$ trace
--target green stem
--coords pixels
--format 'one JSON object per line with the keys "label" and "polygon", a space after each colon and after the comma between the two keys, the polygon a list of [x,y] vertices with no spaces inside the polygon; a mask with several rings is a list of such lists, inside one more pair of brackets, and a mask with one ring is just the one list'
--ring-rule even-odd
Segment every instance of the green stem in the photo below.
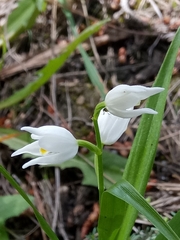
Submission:
{"label": "green stem", "polygon": [[99,199],[99,204],[101,204],[102,195],[104,190],[104,184],[103,169],[102,154],[100,155],[96,155],[95,153],[94,161],[95,169],[98,183]]}
{"label": "green stem", "polygon": [[78,139],[77,141],[79,146],[84,147],[85,147],[96,154],[97,155],[101,155],[102,153],[101,149],[95,145],[89,142],[90,141],[82,140]]}
{"label": "green stem", "polygon": [[99,196],[99,202],[101,205],[101,200],[104,189],[104,184],[103,169],[102,154],[102,150],[103,146],[101,142],[100,134],[99,130],[98,121],[97,121],[100,111],[105,107],[105,103],[103,102],[100,103],[96,105],[98,106],[96,106],[92,120],[93,120],[95,132],[96,138],[97,147],[101,150],[101,154],[99,155],[95,154],[94,162],[95,166],[96,173],[97,177],[98,184]]}

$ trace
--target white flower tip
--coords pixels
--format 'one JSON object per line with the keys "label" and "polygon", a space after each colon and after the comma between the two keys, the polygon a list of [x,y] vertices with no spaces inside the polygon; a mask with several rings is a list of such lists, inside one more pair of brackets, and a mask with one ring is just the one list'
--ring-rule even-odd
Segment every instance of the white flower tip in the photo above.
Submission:
{"label": "white flower tip", "polygon": [[165,88],[159,87],[155,87],[156,89],[156,93],[159,93],[165,90]]}
{"label": "white flower tip", "polygon": [[14,157],[22,153],[19,153],[19,150],[16,151],[11,154],[11,157]]}
{"label": "white flower tip", "polygon": [[13,157],[17,155],[15,153],[17,152],[15,152],[11,154],[11,157]]}
{"label": "white flower tip", "polygon": [[150,114],[154,114],[152,115],[158,114],[158,112],[152,109],[148,108],[143,108],[141,109],[145,112],[143,113]]}
{"label": "white flower tip", "polygon": [[22,132],[23,131],[27,131],[25,130],[30,127],[25,126],[23,127],[21,127]]}
{"label": "white flower tip", "polygon": [[29,165],[30,164],[26,163],[22,166],[22,169],[26,169],[25,168],[29,167]]}
{"label": "white flower tip", "polygon": [[30,166],[37,164],[38,163],[33,163],[33,160],[28,161],[27,163],[23,164],[22,168],[24,169]]}
{"label": "white flower tip", "polygon": [[26,165],[25,163],[22,167],[22,169],[24,169],[28,167],[24,165]]}
{"label": "white flower tip", "polygon": [[155,112],[151,114],[158,114],[158,112],[157,111],[153,111]]}

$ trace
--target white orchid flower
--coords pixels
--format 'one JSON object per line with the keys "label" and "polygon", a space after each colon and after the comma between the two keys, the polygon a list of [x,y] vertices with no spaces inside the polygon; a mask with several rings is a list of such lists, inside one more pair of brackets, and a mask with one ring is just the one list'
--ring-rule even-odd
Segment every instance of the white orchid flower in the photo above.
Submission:
{"label": "white orchid flower", "polygon": [[105,104],[108,111],[112,114],[118,117],[125,118],[129,118],[136,117],[140,115],[145,113],[152,114],[157,114],[157,112],[149,108],[145,108],[137,109],[134,110],[130,108],[133,108],[140,103],[140,101],[145,99],[151,96],[161,92],[165,89],[164,88],[158,87],[146,87],[137,85],[131,86],[122,84],[117,86],[108,92],[105,98]]}
{"label": "white orchid flower", "polygon": [[111,145],[117,141],[126,130],[129,122],[130,120],[130,118],[121,118],[111,114],[110,112],[107,112],[103,110],[101,110],[101,111],[98,118],[98,123],[101,140],[102,143],[107,145]]}
{"label": "white orchid flower", "polygon": [[12,157],[16,156],[20,154],[29,153],[38,157],[29,161],[22,166],[23,169],[36,164],[41,165],[55,165],[60,164],[63,162],[72,158],[77,154],[78,150],[78,142],[70,132],[64,128],[56,126],[43,126],[38,128],[30,127],[22,127],[21,130],[24,130],[30,133],[31,133],[31,138],[37,141],[31,143],[16,151],[11,155]]}

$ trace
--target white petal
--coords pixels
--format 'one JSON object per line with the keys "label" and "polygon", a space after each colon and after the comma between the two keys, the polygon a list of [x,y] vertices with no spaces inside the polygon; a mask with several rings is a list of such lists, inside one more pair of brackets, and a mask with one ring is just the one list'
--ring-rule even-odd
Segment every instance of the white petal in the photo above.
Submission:
{"label": "white petal", "polygon": [[56,153],[58,152],[62,152],[69,151],[70,148],[73,152],[77,150],[78,146],[77,140],[74,137],[70,132],[70,136],[68,132],[68,134],[64,134],[64,136],[61,135],[59,136],[53,134],[49,134],[45,135],[39,139],[39,144],[41,148],[45,149],[50,152]]}
{"label": "white petal", "polygon": [[[157,87],[146,87],[137,85],[135,86],[131,86],[133,92],[136,92],[139,96],[141,101],[142,100],[143,100],[149,97],[159,93],[163,91],[164,89],[165,88]],[[143,89],[146,91],[141,91],[141,89]]]}
{"label": "white petal", "polygon": [[130,118],[123,118],[117,117],[113,115],[108,112],[104,112],[102,109],[98,118],[98,122],[101,139],[101,140],[103,144],[110,145],[116,142],[121,136],[125,131],[127,128]]}
{"label": "white petal", "polygon": [[20,149],[19,149],[12,154],[11,157],[13,157],[21,154],[28,153],[29,153],[36,156],[41,156],[39,149],[40,149],[38,142],[39,141],[36,141],[32,143],[27,145]]}
{"label": "white petal", "polygon": [[63,137],[64,136],[69,136],[67,135],[71,136],[72,134],[66,129],[65,128],[51,125],[47,125],[49,126],[42,126],[38,128],[30,127],[22,127],[21,130],[24,130],[32,134],[33,139],[38,139],[38,136],[43,136],[47,134],[50,134],[59,135]]}
{"label": "white petal", "polygon": [[131,87],[128,85],[124,85],[122,84],[117,86],[108,92],[105,98],[105,102],[107,107],[108,108],[112,106],[115,106],[119,108],[124,110],[128,108],[133,107],[139,102],[139,98],[138,98],[137,94],[134,94],[134,96],[132,90],[131,92]]}
{"label": "white petal", "polygon": [[164,88],[156,87],[147,87],[136,85],[133,86],[125,85],[122,84],[117,86],[108,92],[105,98],[105,101],[107,108],[111,108],[111,107],[115,106],[122,110],[124,110],[128,108],[136,106],[140,101],[145,99],[151,96],[161,92],[165,89]]}
{"label": "white petal", "polygon": [[139,108],[141,109],[129,110],[124,110],[114,109],[112,110],[111,108],[111,111],[108,109],[113,115],[123,118],[131,118],[139,116],[146,113],[147,114],[157,114],[157,112],[149,108]]}
{"label": "white petal", "polygon": [[33,159],[26,163],[22,166],[23,169],[33,165],[39,164],[37,165],[58,165],[65,161],[69,160],[75,156],[77,154],[78,148],[77,148],[75,152],[75,150],[67,147],[68,148],[64,149],[66,150],[59,153],[53,154],[48,154],[42,157],[39,157],[35,159]]}
{"label": "white petal", "polygon": [[[127,109],[135,106],[139,104],[140,100],[139,96],[136,93],[130,92],[131,93],[127,93],[120,97],[114,97],[114,96],[110,99],[110,98],[105,99],[105,103],[108,110],[115,107],[122,110],[126,110]],[[111,100],[106,100],[109,99]]]}

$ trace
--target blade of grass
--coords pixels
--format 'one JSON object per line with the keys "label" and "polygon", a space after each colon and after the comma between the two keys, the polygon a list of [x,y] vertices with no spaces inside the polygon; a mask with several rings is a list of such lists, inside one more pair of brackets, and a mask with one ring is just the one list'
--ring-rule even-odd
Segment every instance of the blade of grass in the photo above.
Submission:
{"label": "blade of grass", "polygon": [[[180,237],[180,229],[179,225],[180,221],[180,211],[178,212],[177,213],[171,220],[170,220],[168,224],[169,224],[179,237]],[[166,237],[161,234],[159,234],[156,238],[155,240],[168,240],[167,237],[166,235]]]}
{"label": "blade of grass", "polygon": [[23,89],[19,90],[12,95],[12,96],[5,100],[0,102],[0,109],[1,109],[12,106],[13,105],[28,97],[28,96],[36,91],[49,80],[52,75],[64,64],[66,60],[79,44],[85,40],[91,35],[100,29],[101,26],[105,24],[108,20],[104,20],[95,24],[94,25],[89,27],[85,30],[71,43],[67,46],[61,54],[61,55],[54,59],[49,61],[49,63],[43,68],[39,71],[36,73],[40,76],[38,78],[30,83],[25,87]]}
{"label": "blade of grass", "polygon": [[5,31],[6,37],[3,37],[3,31],[1,31],[0,44],[1,47],[3,44],[3,39],[5,38],[9,40],[12,40],[22,32],[27,29],[28,29],[33,26],[37,17],[40,13],[41,11],[45,10],[45,7],[46,5],[44,0],[40,2],[38,1],[40,0],[22,0],[18,2],[18,7],[14,9],[10,15],[9,15],[6,29]]}

